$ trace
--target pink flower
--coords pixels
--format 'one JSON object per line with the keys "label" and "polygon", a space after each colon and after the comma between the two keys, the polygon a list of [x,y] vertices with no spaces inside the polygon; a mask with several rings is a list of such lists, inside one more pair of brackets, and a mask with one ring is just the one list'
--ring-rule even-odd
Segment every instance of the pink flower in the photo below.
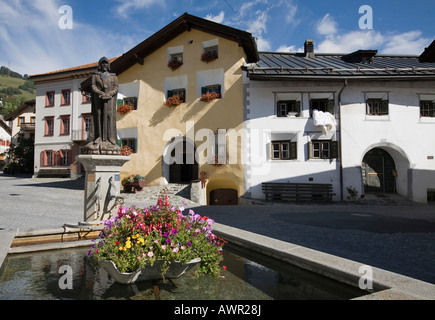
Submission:
{"label": "pink flower", "polygon": [[154,256],[153,252],[148,252],[148,257],[150,257],[150,258]]}
{"label": "pink flower", "polygon": [[181,249],[184,250],[187,248],[185,246],[181,246]]}
{"label": "pink flower", "polygon": [[176,253],[179,251],[179,248],[177,247],[173,249],[173,252]]}
{"label": "pink flower", "polygon": [[166,245],[162,245],[161,248],[164,250],[166,250]]}

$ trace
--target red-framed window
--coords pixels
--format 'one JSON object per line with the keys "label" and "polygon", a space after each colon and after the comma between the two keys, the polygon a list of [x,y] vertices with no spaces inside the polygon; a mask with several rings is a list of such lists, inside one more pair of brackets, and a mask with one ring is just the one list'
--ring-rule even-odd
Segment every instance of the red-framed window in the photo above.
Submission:
{"label": "red-framed window", "polygon": [[54,107],[55,103],[55,92],[53,91],[48,91],[50,92],[46,92],[46,107]]}
{"label": "red-framed window", "polygon": [[63,115],[65,116],[61,116],[60,122],[61,126],[60,134],[63,135],[69,135],[70,133],[70,115]]}
{"label": "red-framed window", "polygon": [[53,136],[54,134],[54,117],[45,117],[45,130],[44,135],[47,136]]}
{"label": "red-framed window", "polygon": [[62,106],[66,106],[71,104],[71,89],[64,89],[66,90],[62,90],[61,97],[61,104]]}

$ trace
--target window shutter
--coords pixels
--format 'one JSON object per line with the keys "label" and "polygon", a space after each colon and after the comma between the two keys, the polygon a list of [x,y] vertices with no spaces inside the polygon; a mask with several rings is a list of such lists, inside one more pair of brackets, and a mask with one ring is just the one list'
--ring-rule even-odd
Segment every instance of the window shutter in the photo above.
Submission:
{"label": "window shutter", "polygon": [[331,141],[331,146],[330,155],[331,159],[337,159],[339,158],[338,141]]}
{"label": "window shutter", "polygon": [[117,106],[124,104],[124,100],[122,99],[118,99],[117,102]]}
{"label": "window shutter", "polygon": [[314,149],[313,147],[313,143],[314,142],[310,141],[308,143],[308,159],[313,159],[313,153]]}
{"label": "window shutter", "polygon": [[220,84],[218,87],[218,91],[217,92],[220,96],[221,98],[222,96],[222,87]]}
{"label": "window shutter", "polygon": [[290,145],[290,159],[294,160],[297,159],[297,142],[291,142]]}
{"label": "window shutter", "polygon": [[137,145],[137,139],[134,139],[133,142],[133,152],[136,153],[137,153],[138,146]]}
{"label": "window shutter", "polygon": [[168,90],[167,93],[167,97],[169,98],[173,96],[173,91],[172,90]]}
{"label": "window shutter", "polygon": [[328,100],[327,105],[327,112],[328,112],[332,114],[336,113],[335,112],[335,100]]}
{"label": "window shutter", "polygon": [[201,93],[202,95],[207,93],[207,91],[206,87],[201,87]]}
{"label": "window shutter", "polygon": [[42,151],[41,154],[41,167],[43,167],[47,166],[47,156],[45,151]]}
{"label": "window shutter", "polygon": [[63,156],[64,158],[63,151],[57,151],[55,154],[55,159],[56,157],[55,162],[56,160],[55,165],[60,166],[62,166],[63,162]]}
{"label": "window shutter", "polygon": [[300,117],[301,115],[301,103],[300,101],[296,101],[295,104],[295,110],[297,113],[297,115],[295,116]]}
{"label": "window shutter", "polygon": [[186,89],[183,89],[182,92],[182,102],[186,102]]}
{"label": "window shutter", "polygon": [[118,146],[121,147],[122,147],[122,141],[120,138],[118,141]]}
{"label": "window shutter", "polygon": [[389,101],[387,100],[382,100],[381,107],[381,115],[388,115],[389,113]]}

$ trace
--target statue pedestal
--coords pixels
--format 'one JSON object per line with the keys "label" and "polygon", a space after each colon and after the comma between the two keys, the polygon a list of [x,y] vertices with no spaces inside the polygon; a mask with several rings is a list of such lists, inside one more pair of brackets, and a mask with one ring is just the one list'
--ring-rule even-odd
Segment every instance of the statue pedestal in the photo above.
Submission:
{"label": "statue pedestal", "polygon": [[122,166],[132,158],[116,155],[81,155],[76,158],[84,167],[86,172],[84,203],[84,222],[98,222],[109,219],[116,214],[116,207],[118,202],[122,201],[121,192],[120,171]]}

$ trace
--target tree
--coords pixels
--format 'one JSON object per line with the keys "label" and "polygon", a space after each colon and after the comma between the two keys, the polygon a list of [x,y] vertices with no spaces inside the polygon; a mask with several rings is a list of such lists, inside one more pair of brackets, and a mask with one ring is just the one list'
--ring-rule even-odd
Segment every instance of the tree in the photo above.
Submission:
{"label": "tree", "polygon": [[19,145],[12,144],[8,152],[8,164],[4,169],[5,173],[12,173],[10,174],[19,173],[32,173],[34,165],[34,139],[21,139]]}

